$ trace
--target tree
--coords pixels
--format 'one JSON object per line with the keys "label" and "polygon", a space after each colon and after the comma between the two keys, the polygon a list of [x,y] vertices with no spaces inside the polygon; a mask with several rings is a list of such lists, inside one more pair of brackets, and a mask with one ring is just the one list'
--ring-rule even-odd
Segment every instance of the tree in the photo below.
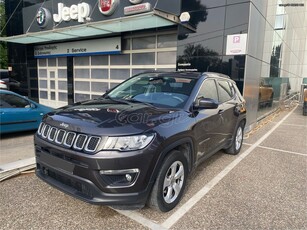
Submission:
{"label": "tree", "polygon": [[[0,68],[3,69],[7,69],[8,62],[7,51],[7,46],[6,42],[1,42],[0,40]],[[0,0],[0,32],[1,32],[0,36],[2,37],[6,36],[6,31],[4,27],[6,22],[5,8],[5,4],[3,0]]]}

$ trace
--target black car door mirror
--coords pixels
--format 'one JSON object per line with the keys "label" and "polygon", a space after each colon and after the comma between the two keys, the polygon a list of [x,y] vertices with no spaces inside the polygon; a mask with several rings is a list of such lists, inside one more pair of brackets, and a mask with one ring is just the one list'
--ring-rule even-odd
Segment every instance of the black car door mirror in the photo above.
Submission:
{"label": "black car door mirror", "polygon": [[218,108],[219,105],[218,102],[212,99],[208,98],[200,98],[196,104],[195,102],[194,108],[197,109],[214,109]]}

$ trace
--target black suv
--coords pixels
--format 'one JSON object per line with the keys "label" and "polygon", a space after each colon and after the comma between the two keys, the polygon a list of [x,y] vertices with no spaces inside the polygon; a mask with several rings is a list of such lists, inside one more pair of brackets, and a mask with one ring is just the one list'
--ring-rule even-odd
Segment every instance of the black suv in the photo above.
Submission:
{"label": "black suv", "polygon": [[241,148],[246,117],[245,102],[234,82],[229,77],[216,73],[178,73],[155,72],[140,74],[130,78],[99,98],[74,104],[57,110],[45,116],[35,136],[35,146],[37,166],[36,174],[43,180],[61,190],[73,196],[91,203],[118,206],[130,206],[142,207],[146,204],[164,212],[173,209],[178,203],[183,194],[189,173],[203,160],[222,149],[231,154],[237,154]]}

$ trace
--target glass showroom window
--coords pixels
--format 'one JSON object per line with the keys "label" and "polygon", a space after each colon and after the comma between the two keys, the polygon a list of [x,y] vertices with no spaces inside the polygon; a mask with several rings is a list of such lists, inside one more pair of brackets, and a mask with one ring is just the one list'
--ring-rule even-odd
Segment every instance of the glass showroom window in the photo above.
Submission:
{"label": "glass showroom window", "polygon": [[113,55],[99,55],[84,57],[74,57],[74,98],[75,102],[99,97],[107,90],[114,87],[131,76],[146,71],[160,70],[167,71],[175,71],[176,67],[177,36],[175,31],[166,31],[160,33],[134,34],[127,36],[122,39],[122,50],[121,54]]}

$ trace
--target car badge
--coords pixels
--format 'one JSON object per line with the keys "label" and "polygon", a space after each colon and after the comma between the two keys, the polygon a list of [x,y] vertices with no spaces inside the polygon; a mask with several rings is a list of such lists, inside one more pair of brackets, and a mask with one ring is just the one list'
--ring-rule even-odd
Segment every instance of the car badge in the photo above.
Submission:
{"label": "car badge", "polygon": [[69,125],[63,122],[59,125],[65,128],[68,128],[69,126]]}
{"label": "car badge", "polygon": [[119,4],[119,0],[98,0],[99,5],[98,6],[99,9],[101,13],[107,16],[108,16],[114,13],[115,10]]}
{"label": "car badge", "polygon": [[36,17],[37,24],[42,28],[45,28],[47,25],[51,17],[50,11],[45,8],[41,7],[40,7],[37,12]]}
{"label": "car badge", "polygon": [[109,108],[108,107],[107,112],[112,113],[119,113],[120,111],[116,109],[112,108]]}

